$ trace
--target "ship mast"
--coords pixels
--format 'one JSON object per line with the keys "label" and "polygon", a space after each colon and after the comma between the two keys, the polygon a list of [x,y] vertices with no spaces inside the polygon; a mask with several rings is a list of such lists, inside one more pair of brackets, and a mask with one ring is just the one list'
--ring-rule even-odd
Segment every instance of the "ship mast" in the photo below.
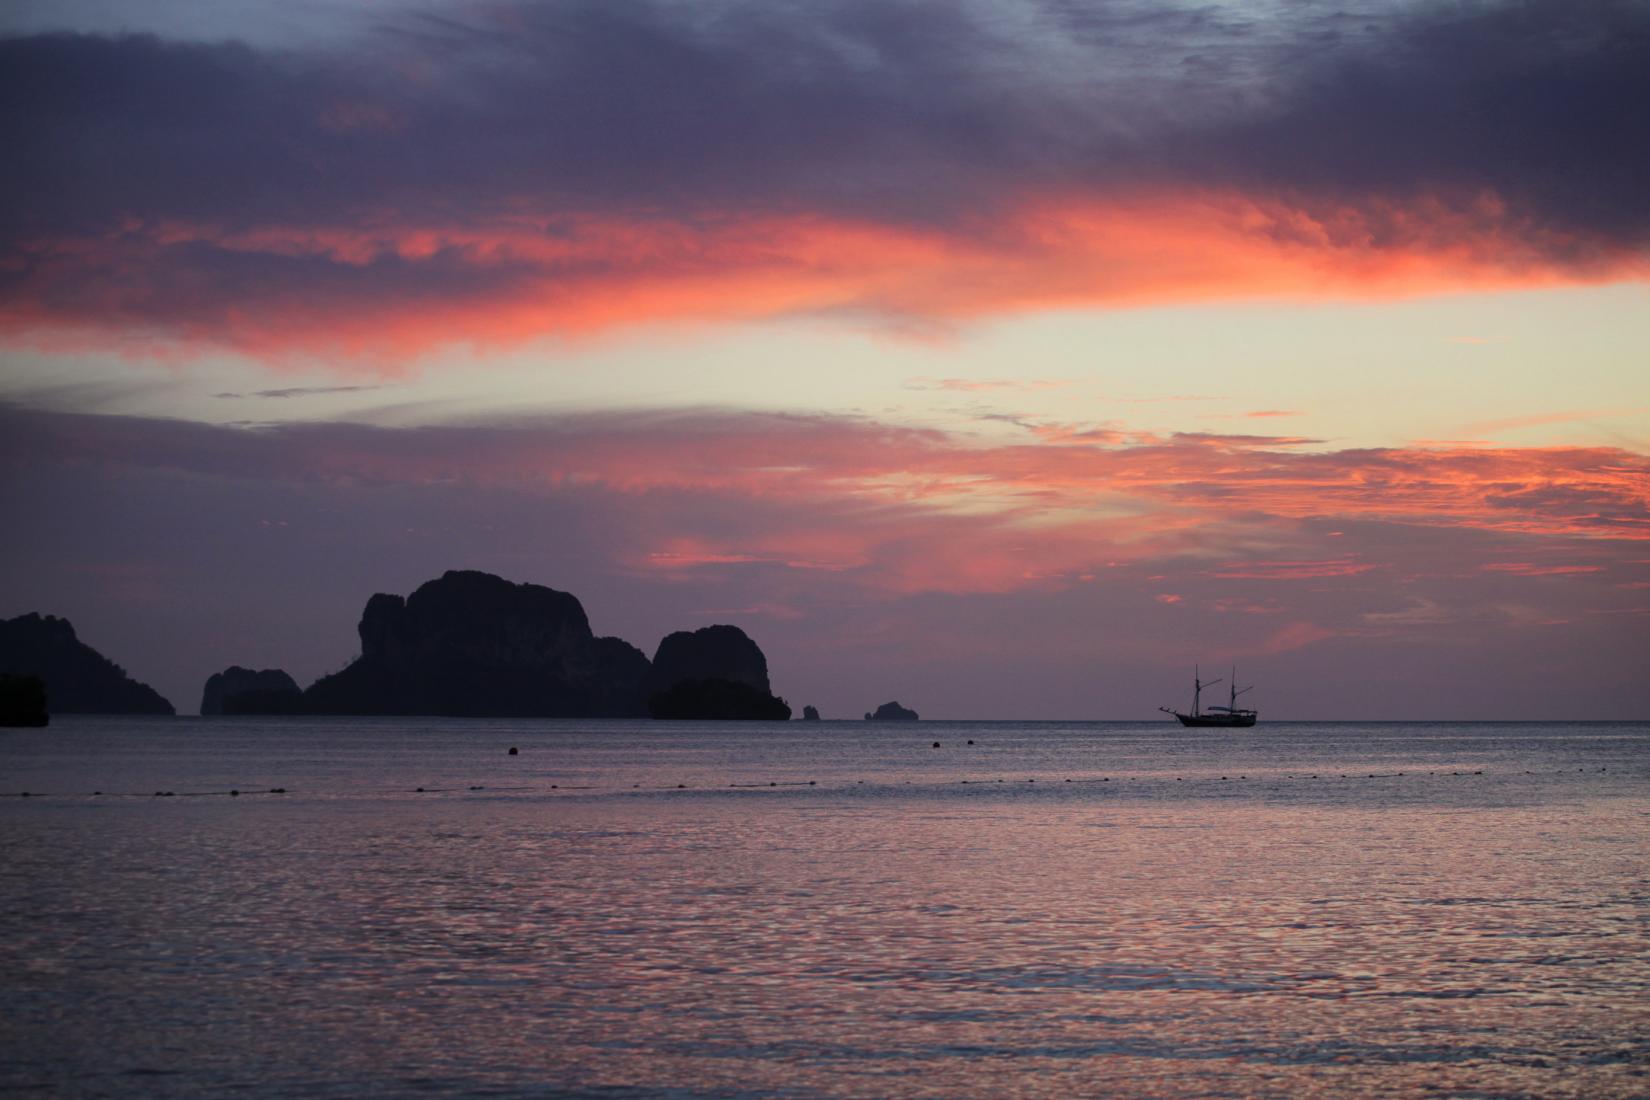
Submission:
{"label": "ship mast", "polygon": [[1192,710],[1192,717],[1200,716],[1200,700],[1201,690],[1205,687],[1223,682],[1219,678],[1205,682],[1200,680],[1200,667],[1194,663],[1194,702]]}

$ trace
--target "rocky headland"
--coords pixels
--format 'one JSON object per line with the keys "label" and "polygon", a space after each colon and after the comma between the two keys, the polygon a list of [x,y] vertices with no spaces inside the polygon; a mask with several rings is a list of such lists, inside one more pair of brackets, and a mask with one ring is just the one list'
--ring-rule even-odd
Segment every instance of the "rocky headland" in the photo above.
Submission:
{"label": "rocky headland", "polygon": [[50,711],[57,713],[88,713],[166,715],[175,713],[173,706],[148,685],[131,679],[120,666],[79,640],[69,621],[55,616],[30,613],[8,620],[0,620],[0,673],[16,677],[37,677],[43,684]]}

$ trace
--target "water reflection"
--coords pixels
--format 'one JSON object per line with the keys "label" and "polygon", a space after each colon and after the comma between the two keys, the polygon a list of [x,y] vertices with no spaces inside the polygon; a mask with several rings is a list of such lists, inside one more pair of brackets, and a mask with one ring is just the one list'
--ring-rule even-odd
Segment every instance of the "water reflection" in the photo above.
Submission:
{"label": "water reflection", "polygon": [[[3,1084],[63,1094],[450,1092],[829,1096],[1519,1094],[1643,1095],[1650,1059],[1646,805],[1608,785],[1431,789],[1427,797],[1230,797],[1210,778],[1196,792],[1141,793],[1177,766],[1142,752],[1122,795],[1096,783],[965,791],[918,766],[844,784],[848,761],[814,761],[833,787],[775,793],[711,790],[538,796],[91,803],[68,798],[6,805],[0,867],[0,955],[9,977]],[[555,773],[614,778],[596,755],[567,751]],[[1071,762],[1027,749],[1012,763],[1042,779]],[[751,746],[750,773],[796,765],[771,745]],[[671,766],[704,768],[726,748],[698,747]],[[1372,772],[1383,749],[1334,763]],[[334,761],[292,785],[325,789]],[[1505,746],[1478,757],[1514,776]],[[398,778],[355,774],[353,790]]]}

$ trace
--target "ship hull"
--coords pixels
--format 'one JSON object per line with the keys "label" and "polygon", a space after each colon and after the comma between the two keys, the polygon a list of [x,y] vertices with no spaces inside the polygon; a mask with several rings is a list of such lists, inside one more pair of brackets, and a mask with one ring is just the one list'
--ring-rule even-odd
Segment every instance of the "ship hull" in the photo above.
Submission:
{"label": "ship hull", "polygon": [[1251,727],[1255,725],[1257,716],[1253,714],[1233,715],[1189,715],[1171,711],[1184,727],[1206,727],[1239,728]]}

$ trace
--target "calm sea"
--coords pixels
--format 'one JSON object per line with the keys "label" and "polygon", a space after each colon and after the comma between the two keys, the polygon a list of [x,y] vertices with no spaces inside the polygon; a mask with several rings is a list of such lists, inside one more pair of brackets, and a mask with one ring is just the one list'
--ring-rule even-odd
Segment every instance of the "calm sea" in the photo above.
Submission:
{"label": "calm sea", "polygon": [[1194,731],[1163,723],[700,724],[418,720],[60,719],[49,730],[0,732],[0,1089],[44,1095],[878,1097],[1396,1095],[1650,1097],[1650,724],[1269,724],[1247,731]]}

